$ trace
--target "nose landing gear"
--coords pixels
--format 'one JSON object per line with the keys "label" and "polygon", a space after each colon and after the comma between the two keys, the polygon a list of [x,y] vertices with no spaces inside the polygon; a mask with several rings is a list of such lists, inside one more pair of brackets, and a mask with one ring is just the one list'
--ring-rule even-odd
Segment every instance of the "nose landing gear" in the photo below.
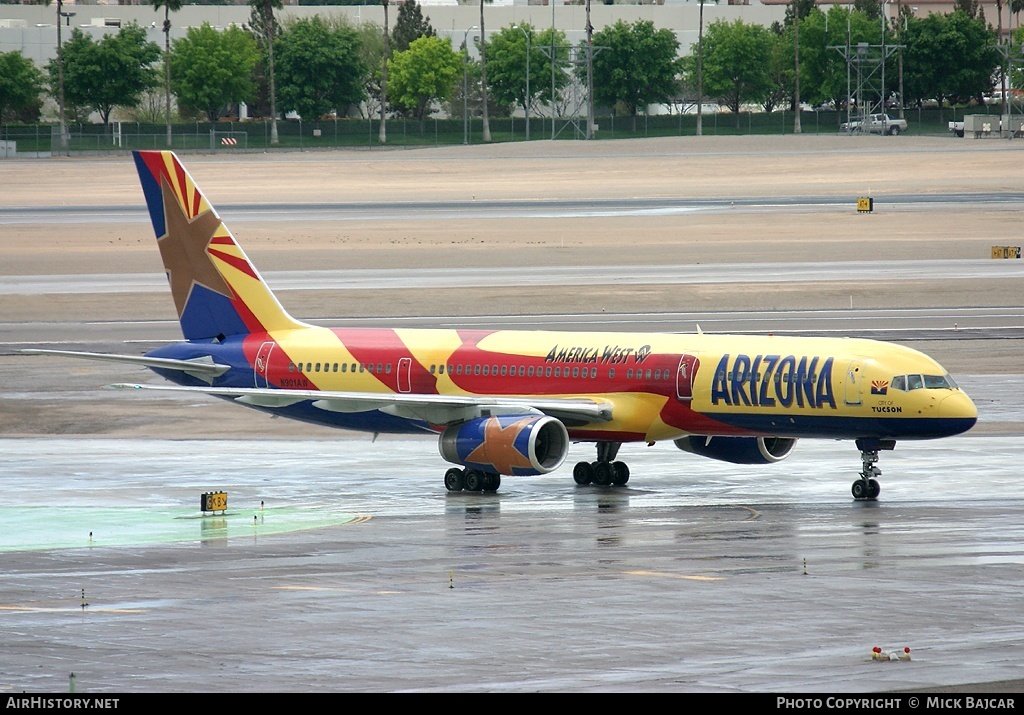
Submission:
{"label": "nose landing gear", "polygon": [[876,478],[881,475],[881,471],[876,465],[879,458],[879,450],[892,450],[895,446],[895,440],[873,439],[857,439],[856,444],[861,453],[862,467],[860,478],[853,482],[851,489],[853,497],[857,500],[876,500],[880,493],[880,485]]}

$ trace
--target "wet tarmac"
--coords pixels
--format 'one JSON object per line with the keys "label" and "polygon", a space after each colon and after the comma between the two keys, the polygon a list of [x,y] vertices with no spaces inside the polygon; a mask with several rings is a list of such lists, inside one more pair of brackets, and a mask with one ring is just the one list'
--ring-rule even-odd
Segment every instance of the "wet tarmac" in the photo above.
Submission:
{"label": "wet tarmac", "polygon": [[[882,494],[879,502],[853,502],[849,489],[860,460],[851,442],[803,441],[783,463],[757,468],[701,460],[666,444],[622,448],[634,476],[624,488],[577,487],[568,466],[547,477],[505,478],[497,494],[446,494],[441,483],[444,466],[433,439],[348,437],[331,440],[202,440],[0,439],[0,473],[5,487],[0,508],[0,634],[0,692],[67,691],[69,674],[75,672],[77,692],[468,691],[873,692],[935,688],[1024,678],[1020,654],[1024,639],[1024,480],[1020,437],[970,434],[936,442],[903,443],[882,457]],[[227,514],[200,514],[199,495],[216,489],[228,492]],[[873,661],[874,646],[890,651],[911,647],[911,661]],[[569,459],[589,458],[590,446],[574,445]]]}

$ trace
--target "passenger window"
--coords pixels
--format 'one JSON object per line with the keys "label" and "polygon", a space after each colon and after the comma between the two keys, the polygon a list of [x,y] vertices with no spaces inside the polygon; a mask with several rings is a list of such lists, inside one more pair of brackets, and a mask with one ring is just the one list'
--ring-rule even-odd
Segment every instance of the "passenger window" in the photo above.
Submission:
{"label": "passenger window", "polygon": [[[615,377],[615,369],[610,367],[609,372],[609,379],[614,379]],[[627,378],[631,376],[631,370],[627,370]]]}
{"label": "passenger window", "polygon": [[527,376],[529,377],[533,377],[534,375],[534,367],[530,365],[527,369]]}
{"label": "passenger window", "polygon": [[345,363],[341,364],[341,372],[343,373],[347,372],[347,364],[343,364]]}
{"label": "passenger window", "polygon": [[306,372],[312,372],[312,363],[306,363]]}
{"label": "passenger window", "polygon": [[575,366],[572,370],[572,377],[574,378],[578,378],[579,374],[579,369]]}
{"label": "passenger window", "polygon": [[501,373],[500,371],[501,376],[506,376],[507,374],[507,366],[503,365],[501,367]]}
{"label": "passenger window", "polygon": [[288,366],[288,372],[294,372],[295,370],[295,364],[290,362]]}
{"label": "passenger window", "polygon": [[647,380],[650,380],[652,376],[652,372],[651,370],[647,370],[645,376]]}
{"label": "passenger window", "polygon": [[545,377],[551,377],[552,375],[552,368],[550,367],[546,367],[545,370]]}
{"label": "passenger window", "polygon": [[474,366],[473,370],[473,374],[476,375],[480,375],[481,371],[481,366],[478,364]]}

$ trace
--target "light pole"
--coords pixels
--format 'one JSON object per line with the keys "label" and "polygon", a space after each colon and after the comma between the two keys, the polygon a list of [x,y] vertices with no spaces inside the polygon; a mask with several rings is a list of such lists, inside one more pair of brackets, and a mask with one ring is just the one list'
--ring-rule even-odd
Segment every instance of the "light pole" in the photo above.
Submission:
{"label": "light pole", "polygon": [[517,28],[524,32],[526,40],[526,96],[524,106],[526,127],[525,132],[525,140],[529,142],[530,136],[530,108],[531,104],[530,85],[530,64],[531,42],[530,33],[526,26],[518,24]]}
{"label": "light pole", "polygon": [[702,82],[703,38],[703,18],[704,0],[700,0],[699,21],[698,47],[697,64],[697,80],[698,90],[696,136],[702,136],[702,114],[703,92]]}
{"label": "light pole", "polygon": [[[58,72],[59,94],[59,127],[60,134],[59,145],[63,153],[68,153],[68,140],[66,128],[65,111],[64,80],[64,66],[62,50],[62,41],[61,32],[62,18],[66,15],[62,9],[63,4],[62,0],[57,0],[57,50]],[[68,17],[68,25],[70,22],[70,14]]]}
{"label": "light pole", "polygon": [[464,108],[464,136],[463,145],[468,144],[468,50],[468,36],[469,32],[479,29],[477,25],[473,25],[464,32],[463,53],[464,84],[463,88]]}

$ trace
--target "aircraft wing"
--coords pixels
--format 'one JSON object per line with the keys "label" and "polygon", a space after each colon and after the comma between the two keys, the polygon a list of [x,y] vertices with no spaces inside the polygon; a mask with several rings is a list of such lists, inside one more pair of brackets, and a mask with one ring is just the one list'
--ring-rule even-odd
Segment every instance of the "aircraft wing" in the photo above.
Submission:
{"label": "aircraft wing", "polygon": [[519,397],[496,395],[453,395],[351,392],[260,388],[228,388],[173,386],[119,383],[107,386],[111,389],[137,389],[200,393],[233,399],[242,404],[266,408],[286,407],[304,401],[311,401],[314,407],[330,412],[353,413],[377,410],[400,417],[421,420],[432,425],[444,425],[476,418],[506,414],[546,414],[561,420],[569,427],[610,421],[612,417],[612,403],[587,398]]}
{"label": "aircraft wing", "polygon": [[25,349],[21,351],[30,354],[44,354],[108,362],[136,364],[141,366],[171,370],[178,370],[209,383],[229,370],[230,366],[216,363],[209,357],[199,358],[191,360],[181,360],[130,355],[39,349]]}

